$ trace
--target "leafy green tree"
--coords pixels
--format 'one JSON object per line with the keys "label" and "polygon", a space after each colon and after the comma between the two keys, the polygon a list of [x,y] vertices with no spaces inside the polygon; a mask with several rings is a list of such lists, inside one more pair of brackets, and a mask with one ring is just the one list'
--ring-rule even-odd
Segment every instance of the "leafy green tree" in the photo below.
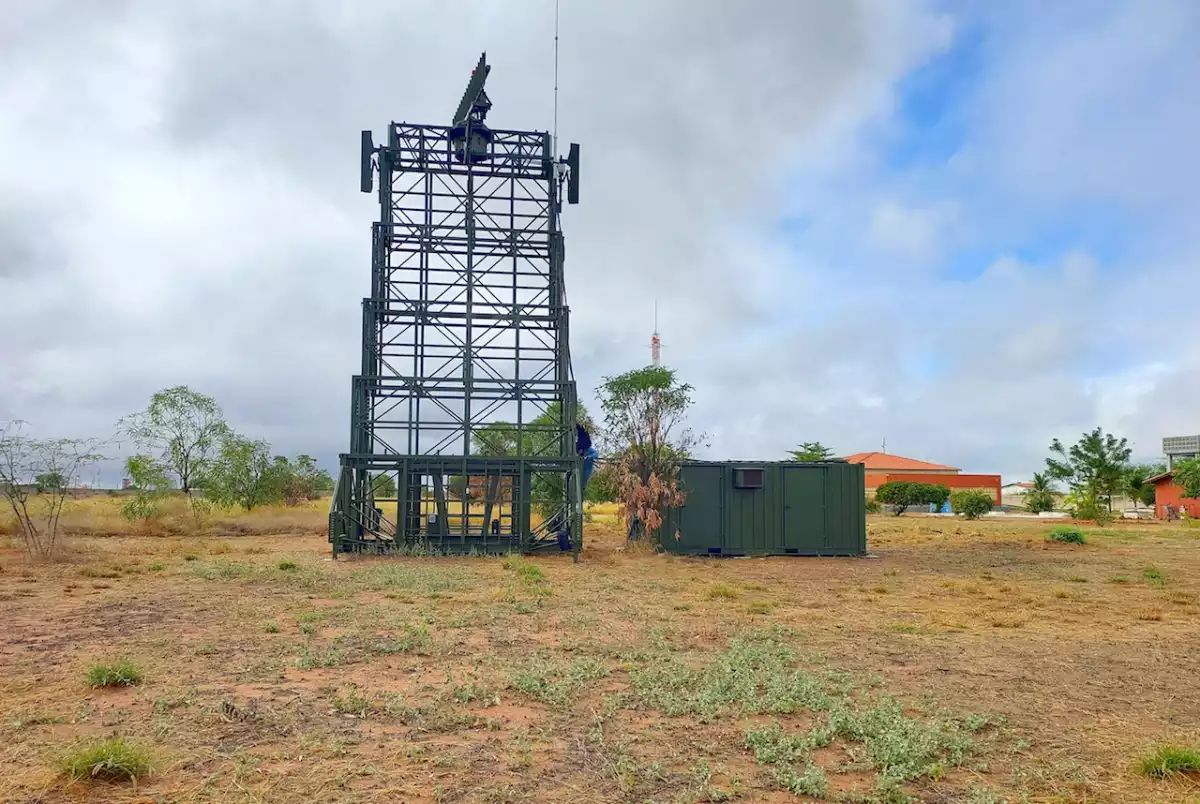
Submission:
{"label": "leafy green tree", "polygon": [[789,451],[789,456],[792,461],[802,462],[823,461],[830,459],[834,455],[834,451],[818,442],[805,442],[799,445],[797,449]]}
{"label": "leafy green tree", "polygon": [[954,512],[963,514],[966,519],[973,520],[991,511],[993,504],[993,498],[991,494],[977,490],[965,490],[953,492],[950,497],[951,506]]}
{"label": "leafy green tree", "polygon": [[1092,514],[1105,505],[1110,513],[1112,497],[1121,492],[1125,485],[1125,471],[1132,451],[1125,438],[1119,439],[1098,427],[1089,433],[1085,433],[1077,443],[1068,448],[1055,438],[1050,448],[1053,457],[1047,458],[1047,473],[1050,478],[1067,483],[1077,504],[1076,510],[1081,512],[1081,518],[1095,518]]}
{"label": "leafy green tree", "polygon": [[40,474],[35,477],[35,487],[38,493],[49,493],[66,487],[67,483],[61,472],[49,472]]}
{"label": "leafy green tree", "polygon": [[1031,491],[1038,492],[1045,492],[1052,493],[1055,491],[1052,478],[1046,473],[1034,473],[1032,483],[1032,487]]}
{"label": "leafy green tree", "polygon": [[[562,475],[547,473],[536,473],[533,477],[531,488],[531,502],[541,515],[545,517],[552,516],[562,505],[566,498],[564,486],[565,479]],[[556,429],[561,417],[559,403],[555,402],[548,406],[547,412],[534,419],[533,424],[536,429],[530,434],[527,454],[545,455],[558,453]],[[579,402],[576,412],[577,421],[590,433],[595,441],[599,437],[595,425],[584,405]],[[572,450],[575,443],[575,434],[570,435]],[[589,481],[589,490],[595,478],[594,472]]]}
{"label": "leafy green tree", "polygon": [[[554,402],[542,413],[524,426],[521,442],[522,453],[527,456],[557,456],[560,452],[560,444],[562,415],[560,403]],[[493,422],[476,431],[473,437],[473,453],[485,457],[511,457],[517,455],[518,441],[518,429],[512,422]],[[549,516],[556,512],[565,499],[562,476],[550,473],[536,473],[532,478],[531,500],[535,508],[544,516]],[[584,405],[578,403],[575,417],[595,439],[597,435],[595,424]],[[499,502],[500,487],[498,483],[491,483],[485,490],[485,499],[491,495],[493,504]],[[452,477],[450,485],[452,493],[456,486]],[[575,437],[573,433],[569,437],[573,448]],[[462,485],[465,490],[467,484],[464,478]]]}
{"label": "leafy green tree", "polygon": [[614,464],[604,463],[598,465],[591,476],[585,492],[585,500],[592,502],[615,502],[618,498],[619,489]]}
{"label": "leafy green tree", "polygon": [[1128,467],[1123,476],[1123,484],[1122,493],[1133,502],[1136,511],[1139,504],[1144,504],[1152,508],[1155,503],[1155,485],[1147,482],[1149,478],[1159,473],[1158,467],[1151,465],[1134,465]]}
{"label": "leafy green tree", "polygon": [[123,517],[131,521],[147,521],[161,516],[161,501],[171,490],[172,482],[163,466],[151,456],[140,454],[128,457],[125,464],[125,473],[131,479],[134,491],[132,495],[123,505],[121,511]]}
{"label": "leafy green tree", "polygon": [[1188,459],[1174,465],[1173,481],[1183,487],[1183,496],[1189,498],[1200,498],[1200,459]]}
{"label": "leafy green tree", "polygon": [[375,498],[392,499],[397,497],[397,486],[395,478],[391,473],[377,473],[372,476],[372,493]]}
{"label": "leafy green tree", "polygon": [[875,494],[875,500],[882,505],[890,505],[895,508],[894,512],[896,516],[901,516],[910,506],[915,504],[912,487],[916,484],[899,481],[893,481],[882,484],[878,487]]}
{"label": "leafy green tree", "polygon": [[256,507],[277,501],[280,488],[278,464],[270,459],[270,446],[266,441],[251,439],[232,432],[223,438],[217,459],[209,465],[205,488],[205,495],[218,505],[229,507],[237,505],[248,511]]}
{"label": "leafy green tree", "polygon": [[176,478],[183,493],[190,495],[193,489],[203,484],[204,476],[223,448],[223,441],[230,433],[218,403],[211,397],[199,393],[185,386],[177,386],[154,393],[146,410],[123,418],[118,426],[121,432],[129,436],[140,446],[154,452],[165,470]]}
{"label": "leafy green tree", "polygon": [[1053,510],[1056,503],[1054,493],[1053,482],[1047,473],[1034,473],[1033,478],[1033,486],[1025,497],[1025,508],[1032,513],[1039,513]]}
{"label": "leafy green tree", "polygon": [[275,487],[270,495],[273,501],[281,501],[291,507],[310,500],[316,499],[333,488],[333,481],[328,472],[317,467],[315,460],[310,456],[301,454],[294,462],[283,456],[276,456],[273,461],[270,475]]}
{"label": "leafy green tree", "polygon": [[606,378],[599,390],[605,421],[604,439],[608,444],[617,478],[618,494],[631,534],[636,537],[644,531],[657,538],[664,510],[684,504],[685,495],[678,483],[678,467],[704,439],[685,426],[686,415],[692,403],[693,386],[679,381],[674,370],[661,366],[650,366]]}
{"label": "leafy green tree", "polygon": [[895,506],[895,516],[901,516],[908,507],[930,505],[941,508],[950,497],[950,489],[942,484],[932,484],[903,481],[892,481],[883,484],[876,490],[875,499],[878,503]]}

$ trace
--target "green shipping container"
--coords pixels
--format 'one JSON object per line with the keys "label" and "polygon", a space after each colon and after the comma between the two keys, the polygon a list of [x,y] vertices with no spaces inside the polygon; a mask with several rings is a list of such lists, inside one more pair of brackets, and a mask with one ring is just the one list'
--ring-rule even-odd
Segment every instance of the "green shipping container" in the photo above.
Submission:
{"label": "green shipping container", "polygon": [[680,554],[736,556],[755,555],[843,556],[863,555],[866,551],[865,482],[863,466],[840,461],[804,462],[685,462],[680,469],[680,483],[687,496],[685,505],[665,512],[661,542],[667,551]]}

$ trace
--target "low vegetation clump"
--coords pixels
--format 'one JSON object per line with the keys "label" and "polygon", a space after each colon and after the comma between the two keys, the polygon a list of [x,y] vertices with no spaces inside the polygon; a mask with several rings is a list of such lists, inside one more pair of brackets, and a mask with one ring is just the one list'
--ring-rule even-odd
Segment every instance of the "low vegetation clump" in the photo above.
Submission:
{"label": "low vegetation clump", "polygon": [[985,492],[976,490],[953,492],[950,497],[951,506],[953,511],[962,514],[967,520],[974,520],[991,511],[993,504],[993,499],[991,495]]}
{"label": "low vegetation clump", "polygon": [[134,781],[151,773],[151,756],[148,748],[128,742],[124,737],[113,737],[79,744],[68,749],[60,759],[60,768],[67,777],[74,781],[88,780],[114,782]]}
{"label": "low vegetation clump", "polygon": [[707,597],[710,599],[736,599],[740,594],[737,590],[725,583],[715,583],[707,590]]}
{"label": "low vegetation clump", "polygon": [[135,686],[141,683],[144,677],[142,671],[131,660],[121,660],[109,663],[100,663],[90,667],[87,676],[88,683],[92,688],[129,686]]}
{"label": "low vegetation clump", "polygon": [[1187,775],[1200,776],[1200,748],[1164,745],[1158,747],[1154,752],[1140,760],[1138,767],[1140,773],[1151,778],[1164,779]]}
{"label": "low vegetation clump", "polygon": [[511,678],[510,686],[550,706],[562,707],[568,706],[586,685],[609,674],[611,668],[594,657],[582,658],[568,664],[555,663],[542,656],[536,656],[515,671]]}
{"label": "low vegetation clump", "polygon": [[1061,543],[1078,544],[1086,544],[1086,538],[1081,530],[1075,527],[1069,526],[1060,526],[1053,529],[1047,536],[1047,540]]}

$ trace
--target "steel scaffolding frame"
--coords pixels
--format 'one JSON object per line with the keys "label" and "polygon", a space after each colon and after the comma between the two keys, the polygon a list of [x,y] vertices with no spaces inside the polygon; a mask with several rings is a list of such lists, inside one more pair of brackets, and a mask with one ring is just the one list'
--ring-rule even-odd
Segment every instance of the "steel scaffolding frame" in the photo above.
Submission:
{"label": "steel scaffolding frame", "polygon": [[[377,165],[380,214],[373,226],[371,293],[363,302],[361,372],[352,379],[350,449],[343,454],[328,526],[333,552],[525,552],[551,547],[579,552],[582,540],[581,461],[575,450],[576,392],[569,351],[569,315],[563,273],[564,248],[559,222],[563,184],[577,180],[578,146],[572,145],[570,159],[555,159],[551,136],[547,132],[488,129],[482,120],[490,104],[474,77],[463,102],[472,113],[450,126],[390,123],[386,144],[375,148],[369,131],[363,133],[364,191]],[[381,474],[395,480],[395,498],[377,498]],[[502,433],[506,449],[492,449],[487,436]],[[577,199],[577,184],[568,184],[571,203]],[[535,501],[535,487],[552,491]]]}

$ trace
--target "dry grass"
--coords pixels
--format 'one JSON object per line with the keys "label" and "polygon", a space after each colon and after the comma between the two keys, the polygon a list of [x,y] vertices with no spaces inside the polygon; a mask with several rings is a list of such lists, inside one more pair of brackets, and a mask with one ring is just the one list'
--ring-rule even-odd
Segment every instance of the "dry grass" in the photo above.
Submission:
{"label": "dry grass", "polygon": [[[397,801],[785,801],[816,793],[830,800],[1021,801],[1190,801],[1193,767],[1173,754],[1142,762],[1159,744],[1195,745],[1200,700],[1180,684],[1200,673],[1200,552],[1196,532],[1177,525],[1133,524],[1087,531],[1085,545],[1048,543],[1045,523],[871,517],[868,559],[687,559],[626,550],[616,513],[597,506],[579,565],[560,555],[501,559],[358,559],[330,562],[323,530],[327,505],[215,514],[198,529],[178,510],[162,528],[131,533],[110,499],[71,501],[68,549],[60,563],[27,564],[14,541],[0,536],[0,602],[7,618],[0,648],[0,801]],[[88,687],[88,671],[113,656],[127,657],[144,677],[136,686]],[[72,751],[82,756],[71,768],[117,768],[107,784],[69,781]],[[136,754],[85,755],[115,735]]]}

